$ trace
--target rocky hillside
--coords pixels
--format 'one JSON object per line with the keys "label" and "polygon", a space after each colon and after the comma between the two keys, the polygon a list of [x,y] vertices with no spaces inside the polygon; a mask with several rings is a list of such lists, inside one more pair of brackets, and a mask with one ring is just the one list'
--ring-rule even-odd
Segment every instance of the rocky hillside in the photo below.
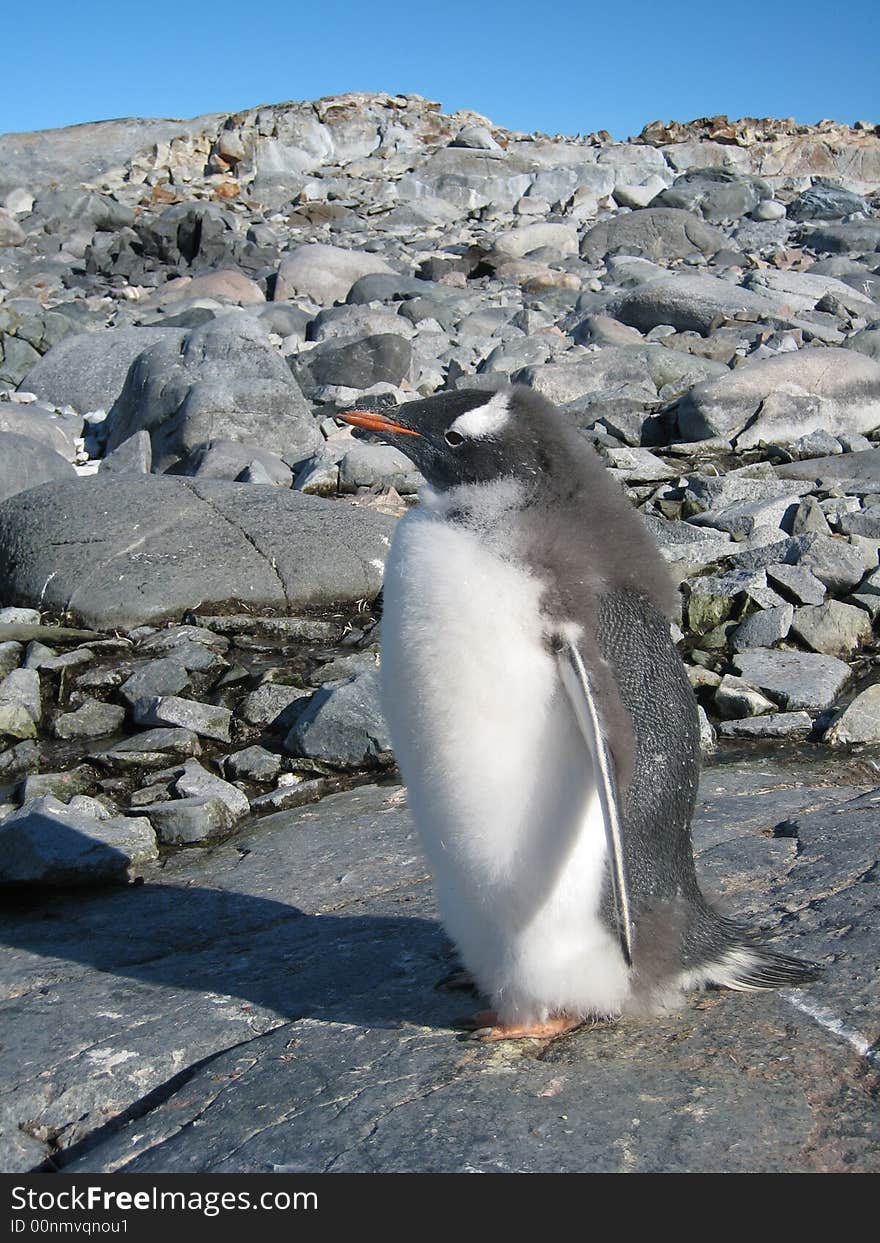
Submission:
{"label": "rocky hillside", "polygon": [[[228,837],[212,873],[196,853],[175,868],[203,887],[275,838],[253,818],[336,796],[294,822],[339,825],[342,805],[386,825],[397,793],[344,791],[394,771],[377,695],[379,590],[394,521],[414,499],[420,481],[402,454],[342,427],[333,416],[356,401],[394,404],[447,389],[526,384],[553,400],[591,441],[642,514],[681,585],[681,614],[674,629],[702,710],[706,753],[814,757],[812,799],[777,794],[771,813],[750,812],[747,847],[729,798],[703,830],[708,853],[727,832],[729,869],[743,848],[763,878],[761,916],[805,936],[807,956],[856,964],[832,997],[859,1031],[867,1016],[858,956],[835,941],[842,923],[867,928],[871,869],[861,818],[852,813],[852,857],[823,851],[821,817],[812,824],[812,882],[834,904],[790,903],[770,880],[806,850],[786,817],[792,808],[816,813],[838,763],[854,800],[873,798],[880,713],[876,628],[880,596],[880,126],[721,118],[649,126],[630,142],[513,133],[413,96],[349,95],[186,120],[121,120],[0,138],[0,607],[0,884],[57,886],[152,877],[161,925],[167,848]],[[181,1070],[169,1053],[142,1053],[108,1096],[105,1072],[84,1062],[72,1096],[62,1067],[13,1099],[7,1169],[69,1159],[96,1129]],[[204,1012],[185,1039],[184,1066],[234,1043],[227,1029],[208,1024]],[[404,813],[395,812],[398,839],[386,858],[412,859]],[[9,935],[45,958],[42,933],[26,922]],[[105,908],[68,902],[59,918],[103,920]],[[273,938],[276,918],[262,896],[249,913]],[[788,1154],[778,1168],[819,1168],[837,1156],[815,1158]],[[258,1022],[273,1026],[278,1009],[268,984]],[[294,874],[303,864],[287,828],[282,849]],[[93,1036],[72,1018],[66,1028],[80,1051]],[[748,913],[753,898],[746,882],[727,896]],[[370,1008],[340,1008],[341,1018],[370,1025]],[[21,969],[38,991],[50,986],[30,959]],[[308,895],[277,889],[278,902],[308,905]],[[760,809],[758,768],[742,771]],[[326,856],[308,863],[319,889]]]}

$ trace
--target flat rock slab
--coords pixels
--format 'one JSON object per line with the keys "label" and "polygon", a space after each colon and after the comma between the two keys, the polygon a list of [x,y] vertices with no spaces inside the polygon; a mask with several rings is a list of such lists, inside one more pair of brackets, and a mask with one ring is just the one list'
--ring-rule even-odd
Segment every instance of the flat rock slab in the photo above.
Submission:
{"label": "flat rock slab", "polygon": [[9,600],[75,616],[81,621],[108,631],[181,616],[189,609],[220,607],[235,602],[282,611],[374,597],[381,586],[383,566],[394,524],[392,518],[343,502],[332,502],[267,486],[155,476],[140,478],[99,476],[36,488],[0,504],[0,581]]}
{"label": "flat rock slab", "polygon": [[828,963],[822,981],[792,993],[695,995],[674,1016],[588,1028],[547,1046],[526,1042],[488,1047],[457,1037],[451,1022],[475,1006],[474,998],[434,988],[455,962],[437,919],[401,789],[365,787],[270,817],[214,850],[179,854],[147,872],[143,886],[110,893],[22,900],[4,911],[2,1167],[12,1172],[35,1168],[50,1153],[66,1172],[317,1171],[879,1170],[880,1127],[871,1093],[878,1070],[868,1048],[878,1026],[872,987],[878,928],[876,791],[854,764],[773,761],[715,766],[704,774],[695,829],[705,887],[731,912],[777,934],[780,947]]}

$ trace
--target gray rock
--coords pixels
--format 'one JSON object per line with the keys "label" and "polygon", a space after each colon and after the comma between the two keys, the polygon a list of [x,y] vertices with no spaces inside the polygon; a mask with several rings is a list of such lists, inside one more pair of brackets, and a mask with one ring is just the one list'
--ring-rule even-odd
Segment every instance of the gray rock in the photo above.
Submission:
{"label": "gray rock", "polygon": [[738,570],[722,574],[698,577],[689,583],[689,595],[687,609],[688,624],[695,633],[704,634],[730,618],[748,596],[754,599],[756,591],[766,591],[766,581],[763,572]]}
{"label": "gray rock", "polygon": [[647,408],[657,403],[657,390],[644,357],[636,350],[608,347],[570,362],[560,361],[541,366],[526,368],[513,377],[514,381],[531,388],[555,404],[582,412],[595,406],[597,415],[607,413],[614,401],[622,398],[631,405]]}
{"label": "gray rock", "polygon": [[45,796],[50,795],[67,804],[74,796],[87,794],[94,790],[96,781],[96,773],[88,764],[81,764],[72,769],[62,772],[31,774],[24,778],[16,792],[22,805]]}
{"label": "gray rock", "polygon": [[763,197],[769,195],[769,186],[757,178],[746,177],[725,169],[701,168],[679,175],[670,187],[663,190],[652,201],[652,207],[676,208],[700,215],[704,220],[717,224],[735,220],[756,208]]}
{"label": "gray rock", "polygon": [[468,125],[462,127],[450,144],[452,146],[483,150],[500,150],[500,146],[495,140],[487,127],[482,125]]}
{"label": "gray rock", "polygon": [[267,682],[245,696],[236,709],[236,715],[248,723],[254,725],[285,728],[285,714],[297,701],[310,697],[310,692],[297,687],[271,682]]}
{"label": "gray rock", "polygon": [[624,323],[646,332],[658,325],[672,325],[678,332],[692,331],[708,334],[719,317],[732,319],[740,312],[751,313],[758,317],[774,317],[784,314],[784,305],[776,298],[740,287],[712,275],[683,273],[664,276],[647,282],[612,299],[608,310]]}
{"label": "gray rock", "polygon": [[187,687],[190,681],[186,667],[174,654],[149,661],[129,677],[119,688],[120,697],[131,708],[140,700],[165,695],[173,695]]}
{"label": "gray rock", "polygon": [[[5,1022],[5,1056],[20,1069],[4,1132],[4,1168],[32,1169],[46,1151],[19,1153],[19,1124],[28,1119],[61,1136],[66,1174],[282,1171],[485,1171],[743,1171],[874,1170],[875,1105],[851,1074],[870,1073],[870,1060],[826,1024],[836,1019],[849,1033],[870,1033],[874,999],[863,969],[876,936],[875,888],[859,879],[872,867],[872,807],[851,806],[865,788],[845,765],[789,768],[764,758],[706,769],[695,828],[700,870],[737,919],[782,906],[787,914],[784,949],[816,960],[835,953],[835,970],[807,991],[692,999],[671,1016],[591,1027],[546,1047],[462,1045],[450,1030],[463,998],[432,986],[451,965],[398,789],[363,788],[270,818],[210,852],[178,852],[138,890],[80,900],[62,898],[8,924],[5,968],[20,987]],[[700,1127],[680,1125],[694,1110],[694,1082],[713,1091],[698,1095]],[[112,1131],[103,1124],[138,1102],[138,1116]],[[768,827],[795,820],[797,837],[773,836]],[[761,1070],[760,1079],[741,1073],[744,1050]],[[107,1073],[107,1062],[120,1048],[136,1054]],[[639,1084],[639,1127],[633,1128],[632,1086]],[[349,1102],[343,1113],[325,1108],[328,1095]],[[591,1109],[599,1093],[608,1106],[598,1120]],[[143,1098],[161,1087],[158,1107]],[[38,1021],[51,1003],[53,1024]],[[110,935],[126,920],[126,938]],[[191,1069],[183,1086],[173,1077]]]}
{"label": "gray rock", "polygon": [[26,404],[12,401],[0,403],[0,432],[9,432],[35,440],[72,462],[76,455],[75,441],[82,428],[82,421],[77,417],[65,418],[57,415],[51,410],[34,403]]}
{"label": "gray rock", "polygon": [[823,603],[826,590],[825,585],[804,566],[778,564],[769,564],[766,569],[768,583],[799,604],[816,605]]}
{"label": "gray rock", "polygon": [[759,531],[782,529],[798,509],[798,502],[787,495],[779,498],[740,502],[717,509],[708,510],[691,517],[692,524],[708,527],[727,532],[737,541],[745,540]]}
{"label": "gray rock", "polygon": [[112,451],[138,430],[150,431],[154,469],[163,470],[181,460],[196,447],[218,440],[251,442],[293,463],[303,460],[320,446],[318,428],[283,359],[273,348],[258,321],[241,312],[230,312],[188,332],[183,339],[161,339],[136,357],[108,417],[108,451]]}
{"label": "gray rock", "polygon": [[722,737],[761,739],[790,739],[807,737],[812,732],[813,724],[809,714],[803,711],[795,712],[775,712],[771,714],[721,722],[718,727],[718,732]]}
{"label": "gray rock", "polygon": [[875,539],[880,537],[880,505],[875,504],[859,512],[845,512],[840,515],[838,521],[838,527],[844,534],[861,536]]}
{"label": "gray rock", "polygon": [[788,711],[800,709],[823,711],[831,707],[851,676],[848,666],[835,657],[810,653],[778,651],[760,648],[738,653],[733,659],[733,664],[744,680],[761,690]]}
{"label": "gray rock", "polygon": [[393,274],[393,269],[377,255],[319,243],[310,243],[296,248],[282,257],[275,284],[275,300],[281,301],[299,296],[307,297],[322,306],[344,301],[357,279],[374,273]]}
{"label": "gray rock", "polygon": [[281,757],[256,744],[227,756],[224,762],[224,770],[228,776],[234,780],[242,779],[260,782],[275,780],[281,768]]}
{"label": "gray rock", "polygon": [[159,342],[166,342],[172,350],[179,349],[185,334],[178,329],[155,327],[127,327],[102,329],[68,336],[51,348],[24,377],[20,387],[55,405],[69,404],[82,414],[99,410],[108,411],[121,394],[130,366],[142,352]]}
{"label": "gray rock", "polygon": [[53,724],[53,731],[56,737],[64,739],[94,738],[113,733],[122,726],[125,715],[124,709],[118,706],[87,698],[75,712],[62,714],[57,717]]}
{"label": "gray rock", "polygon": [[20,668],[10,671],[0,683],[0,705],[17,705],[23,708],[34,723],[39,723],[42,714],[40,681],[38,673],[31,669]]}
{"label": "gray rock", "polygon": [[788,207],[788,217],[796,221],[819,220],[837,220],[856,213],[867,213],[868,207],[864,198],[827,179],[817,178],[809,189],[798,194]]}
{"label": "gray rock", "polygon": [[190,759],[184,766],[183,773],[175,780],[175,790],[180,797],[217,798],[225,803],[236,821],[247,815],[250,809],[247,797],[235,786],[205,769],[196,759]]}
{"label": "gray rock", "polygon": [[748,273],[744,282],[747,287],[759,293],[765,293],[780,298],[790,313],[798,314],[814,309],[825,296],[832,295],[861,304],[867,309],[872,305],[871,299],[835,277],[814,272],[782,271],[771,268]]}
{"label": "gray rock", "polygon": [[708,224],[690,212],[669,207],[657,207],[616,216],[595,226],[584,234],[580,248],[581,257],[592,263],[598,262],[607,255],[620,253],[645,257],[662,263],[696,254],[712,255],[728,245],[727,237],[722,231]]}
{"label": "gray rock", "polygon": [[749,448],[763,441],[770,443],[788,443],[809,432],[817,430],[851,432],[867,432],[880,425],[880,364],[861,356],[855,364],[852,351],[818,349],[780,355],[748,364],[722,377],[697,385],[678,407],[678,428],[683,439],[698,440],[717,434],[735,442],[739,448]]}
{"label": "gray rock", "polygon": [[0,679],[4,678],[11,671],[18,668],[22,661],[23,649],[22,644],[12,641],[0,642]]}
{"label": "gray rock", "polygon": [[41,755],[39,747],[28,738],[5,750],[0,751],[0,778],[4,783],[18,779],[26,773],[38,771],[41,763]]}
{"label": "gray rock", "polygon": [[759,648],[770,647],[777,642],[786,638],[792,625],[794,610],[792,604],[785,604],[777,607],[765,609],[751,615],[731,633],[731,643],[734,651],[741,651],[751,648]]}
{"label": "gray rock", "polygon": [[863,691],[838,715],[823,736],[823,741],[833,746],[840,746],[858,743],[880,743],[880,684],[874,684]]}
{"label": "gray rock", "polygon": [[193,756],[201,754],[201,745],[196,734],[190,730],[182,728],[159,728],[146,730],[115,744],[110,750],[95,754],[94,759],[103,766],[112,770],[125,772],[142,768],[163,768],[168,765],[170,757]]}
{"label": "gray rock", "polygon": [[782,479],[808,480],[812,481],[825,480],[848,480],[880,483],[880,447],[805,461],[794,461],[775,468],[776,474]]}
{"label": "gray rock", "polygon": [[[25,739],[31,739],[36,737],[36,724],[31,716],[22,704],[13,702],[0,702],[0,738]],[[2,765],[0,765],[0,773],[2,773]]]}
{"label": "gray rock", "polygon": [[152,444],[149,432],[141,429],[123,441],[101,461],[100,471],[128,475],[146,475],[152,471]]}
{"label": "gray rock", "polygon": [[830,536],[831,530],[824,512],[814,497],[808,496],[801,501],[793,515],[790,525],[792,535],[800,535],[811,531]]}
{"label": "gray rock", "polygon": [[148,821],[142,819],[110,818],[99,820],[48,795],[28,803],[0,824],[0,884],[60,886],[124,883],[131,878],[131,870],[158,857],[155,838]]}
{"label": "gray rock", "polygon": [[378,671],[371,670],[346,683],[316,692],[285,739],[284,746],[289,753],[318,759],[339,767],[359,767],[385,761],[391,745],[379,700]]}
{"label": "gray rock", "polygon": [[871,639],[872,629],[870,618],[863,609],[835,600],[815,606],[805,606],[796,610],[792,623],[792,632],[813,651],[846,658]]}
{"label": "gray rock", "polygon": [[162,843],[172,845],[183,845],[203,841],[225,835],[231,831],[235,823],[235,817],[224,800],[218,797],[185,797],[166,802],[148,804],[140,809]]}
{"label": "gray rock", "polygon": [[[378,593],[393,520],[367,510],[273,488],[216,481],[193,481],[155,476],[143,478],[100,476],[42,488],[12,498],[0,507],[0,574],[8,598],[37,602],[62,614],[68,610],[100,627],[128,629],[145,622],[180,616],[190,608],[239,602],[286,612],[302,607],[373,597]],[[104,567],[111,561],[115,572],[107,576]],[[72,529],[78,533],[75,544],[69,538]]]}
{"label": "gray rock", "polygon": [[423,481],[410,460],[401,451],[390,445],[377,445],[362,441],[352,441],[351,446],[339,461],[339,489],[343,492],[353,491],[360,487],[393,487],[400,495],[411,495],[417,492]]}
{"label": "gray rock", "polygon": [[867,254],[880,250],[880,222],[873,220],[856,220],[821,226],[812,230],[805,239],[809,248],[818,254]]}
{"label": "gray rock", "polygon": [[230,725],[232,714],[228,709],[181,698],[177,696],[169,695],[138,700],[133,709],[135,723],[149,726],[156,725],[175,726],[191,731],[199,736],[226,742],[230,742]]}
{"label": "gray rock", "polygon": [[19,246],[25,242],[26,238],[25,232],[11,214],[5,208],[0,208],[0,248],[5,249]]}
{"label": "gray rock", "polygon": [[76,478],[76,472],[72,464],[53,449],[30,437],[6,431],[0,431],[0,502],[42,484]]}
{"label": "gray rock", "polygon": [[279,456],[250,444],[244,444],[228,440],[217,440],[199,446],[192,451],[178,469],[179,473],[201,479],[223,479],[231,481],[252,482],[244,479],[244,475],[255,468],[260,469],[264,477],[261,481],[271,485],[290,488],[293,480],[293,471]]}
{"label": "gray rock", "polygon": [[306,353],[295,361],[294,369],[303,379],[303,385],[333,385],[362,390],[380,383],[398,385],[409,376],[412,363],[412,347],[402,335],[387,333],[341,344],[334,340]]}
{"label": "gray rock", "polygon": [[812,533],[791,538],[785,553],[785,562],[807,569],[831,591],[846,593],[861,581],[865,569],[862,557],[857,549],[839,538]]}
{"label": "gray rock", "polygon": [[741,678],[725,674],[716,689],[713,698],[716,711],[722,718],[749,718],[776,711],[776,705]]}

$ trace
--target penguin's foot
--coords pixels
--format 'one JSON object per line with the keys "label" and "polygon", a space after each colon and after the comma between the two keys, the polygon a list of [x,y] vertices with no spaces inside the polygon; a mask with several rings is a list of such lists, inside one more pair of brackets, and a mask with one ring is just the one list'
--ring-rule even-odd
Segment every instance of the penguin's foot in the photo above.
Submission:
{"label": "penguin's foot", "polygon": [[476,984],[474,978],[470,972],[464,969],[459,968],[452,971],[437,982],[435,988],[451,991],[476,991]]}
{"label": "penguin's foot", "polygon": [[466,1028],[470,1033],[471,1038],[485,1042],[499,1042],[504,1040],[525,1039],[537,1039],[541,1040],[554,1039],[578,1028],[586,1021],[580,1017],[565,1015],[556,1015],[540,1023],[524,1024],[503,1024],[499,1022],[497,1013],[491,1009],[476,1013],[471,1019],[462,1021],[459,1025]]}

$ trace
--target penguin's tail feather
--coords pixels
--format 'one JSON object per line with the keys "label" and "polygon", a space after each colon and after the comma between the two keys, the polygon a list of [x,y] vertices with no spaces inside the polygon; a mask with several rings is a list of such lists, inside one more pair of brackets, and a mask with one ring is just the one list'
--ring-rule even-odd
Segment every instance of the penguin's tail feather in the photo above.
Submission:
{"label": "penguin's tail feather", "polygon": [[780,953],[761,944],[748,929],[732,921],[716,915],[716,934],[721,931],[726,942],[699,970],[703,982],[741,991],[759,991],[785,987],[795,987],[819,979],[822,969],[819,964],[799,959]]}
{"label": "penguin's tail feather", "polygon": [[759,946],[745,944],[728,949],[719,960],[706,969],[707,979],[713,983],[739,991],[758,991],[786,987],[794,987],[816,980],[822,972],[819,965],[775,952]]}

